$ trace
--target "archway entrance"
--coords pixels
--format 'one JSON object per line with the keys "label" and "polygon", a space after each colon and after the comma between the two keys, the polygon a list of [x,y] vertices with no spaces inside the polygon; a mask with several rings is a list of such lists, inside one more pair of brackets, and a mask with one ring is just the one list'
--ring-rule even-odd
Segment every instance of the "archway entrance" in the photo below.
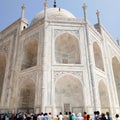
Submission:
{"label": "archway entrance", "polygon": [[109,98],[108,94],[107,87],[102,80],[99,82],[99,93],[101,106],[101,112],[106,113],[104,112],[109,111],[110,113],[110,107]]}
{"label": "archway entrance", "polygon": [[26,81],[22,87],[21,85],[20,94],[18,105],[18,113],[19,111],[24,112],[34,112],[34,108],[35,96],[35,85],[32,83],[34,82]]}
{"label": "archway entrance", "polygon": [[62,77],[56,82],[55,87],[55,96],[56,110],[57,114],[62,111],[64,114],[64,112],[68,112],[71,111],[75,113],[82,112],[83,112],[84,105],[84,101],[83,90],[82,85],[79,79],[76,78],[71,75],[66,75]]}

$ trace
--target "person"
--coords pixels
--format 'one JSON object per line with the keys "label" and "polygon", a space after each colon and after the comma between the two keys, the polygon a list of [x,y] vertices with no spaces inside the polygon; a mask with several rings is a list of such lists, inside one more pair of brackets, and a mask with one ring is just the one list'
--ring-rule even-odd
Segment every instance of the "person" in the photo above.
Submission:
{"label": "person", "polygon": [[69,120],[72,120],[72,114],[73,113],[69,112]]}
{"label": "person", "polygon": [[109,112],[106,112],[107,119],[106,117],[107,120],[112,120],[112,117],[111,117]]}
{"label": "person", "polygon": [[107,120],[104,113],[101,113],[101,115],[100,120]]}
{"label": "person", "polygon": [[53,117],[51,112],[49,112],[48,117],[49,120],[53,120]]}
{"label": "person", "polygon": [[96,111],[96,114],[97,120],[101,119],[100,118],[100,112],[98,111]]}
{"label": "person", "polygon": [[89,113],[88,115],[87,113],[87,120],[91,120],[90,117]]}
{"label": "person", "polygon": [[44,113],[44,120],[48,120],[48,116],[47,113]]}
{"label": "person", "polygon": [[37,120],[41,120],[41,115],[39,114],[38,113]]}
{"label": "person", "polygon": [[63,116],[61,111],[58,118],[60,119],[58,120],[63,120]]}
{"label": "person", "polygon": [[43,120],[44,116],[43,117],[43,113],[42,111],[39,115],[38,113],[37,120]]}
{"label": "person", "polygon": [[75,113],[72,113],[72,120],[76,120],[76,116]]}
{"label": "person", "polygon": [[83,114],[84,120],[87,120],[87,112],[84,112],[84,116]]}
{"label": "person", "polygon": [[69,116],[67,111],[66,113],[65,111],[64,120],[69,120]]}
{"label": "person", "polygon": [[116,120],[120,120],[119,114],[116,114],[115,116]]}
{"label": "person", "polygon": [[26,119],[27,120],[31,120],[31,117],[30,113],[28,113]]}
{"label": "person", "polygon": [[55,120],[59,120],[59,116],[57,115],[56,114]]}
{"label": "person", "polygon": [[94,120],[97,120],[97,111],[94,111]]}
{"label": "person", "polygon": [[83,118],[81,113],[78,113],[77,116],[77,120],[84,120],[84,118]]}

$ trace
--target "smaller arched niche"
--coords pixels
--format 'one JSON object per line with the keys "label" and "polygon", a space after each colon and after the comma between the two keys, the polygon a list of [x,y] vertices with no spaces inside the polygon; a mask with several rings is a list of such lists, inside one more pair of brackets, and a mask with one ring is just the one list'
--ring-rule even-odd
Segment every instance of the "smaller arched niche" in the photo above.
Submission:
{"label": "smaller arched niche", "polygon": [[116,58],[118,57],[113,57],[112,60],[112,65],[114,77],[117,91],[118,98],[119,104],[120,106],[120,63],[118,59]]}
{"label": "smaller arched niche", "polygon": [[0,53],[0,101],[1,99],[2,92],[4,80],[6,65],[6,58],[5,53],[1,52]]}
{"label": "smaller arched niche", "polygon": [[38,44],[37,40],[31,40],[25,43],[27,44],[24,45],[23,54],[24,52],[23,56],[22,65],[21,69],[23,70],[34,66],[37,65],[37,56]]}
{"label": "smaller arched niche", "polygon": [[110,107],[109,98],[107,87],[103,81],[102,79],[99,83],[99,93],[101,106],[101,111],[103,112],[110,111]]}
{"label": "smaller arched niche", "polygon": [[76,38],[72,35],[68,33],[63,33],[63,34],[57,37],[55,43],[55,55],[56,63],[67,64],[80,64],[81,62],[80,55],[80,51],[79,46],[78,39]]}
{"label": "smaller arched niche", "polygon": [[98,42],[94,42],[93,45],[94,56],[95,62],[96,67],[104,71],[104,68],[102,55],[101,50],[98,44],[96,43]]}

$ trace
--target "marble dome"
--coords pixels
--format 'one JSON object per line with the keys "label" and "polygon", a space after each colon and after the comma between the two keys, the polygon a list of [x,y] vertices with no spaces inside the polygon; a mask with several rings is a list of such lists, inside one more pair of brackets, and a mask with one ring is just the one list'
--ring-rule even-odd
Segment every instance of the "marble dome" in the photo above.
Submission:
{"label": "marble dome", "polygon": [[[73,14],[66,10],[61,8],[48,8],[47,11],[47,17],[50,18],[59,18],[57,19],[62,18],[76,18]],[[42,11],[35,16],[31,23],[31,25],[32,25],[37,22],[43,18],[44,18],[44,10]]]}

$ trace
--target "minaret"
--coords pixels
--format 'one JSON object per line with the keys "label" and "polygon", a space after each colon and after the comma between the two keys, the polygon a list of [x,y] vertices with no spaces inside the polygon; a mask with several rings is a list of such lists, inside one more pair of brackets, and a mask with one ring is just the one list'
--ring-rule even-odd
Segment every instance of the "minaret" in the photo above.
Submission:
{"label": "minaret", "polygon": [[44,112],[45,112],[45,107],[47,103],[47,86],[46,85],[48,78],[49,71],[48,66],[48,60],[47,62],[48,58],[48,55],[47,57],[48,53],[47,54],[48,50],[48,46],[47,48],[49,42],[47,40],[47,19],[46,21],[47,17],[47,13],[48,1],[46,0],[44,2],[44,29],[43,33],[44,31],[43,37],[44,41],[43,39],[44,44],[43,42],[44,46],[43,55],[43,72],[42,87],[42,91],[41,106],[41,111]]}
{"label": "minaret", "polygon": [[25,7],[23,3],[23,6],[21,8],[22,10],[21,14],[21,18],[24,18],[24,12],[26,7]]}
{"label": "minaret", "polygon": [[95,25],[94,25],[98,32],[101,34],[101,27],[100,16],[100,12],[98,10],[96,11],[97,19],[98,23]]}
{"label": "minaret", "polygon": [[26,7],[25,8],[24,3],[21,8],[21,24],[20,31],[21,31],[27,28],[28,24],[28,23],[24,16],[25,9]]}
{"label": "minaret", "polygon": [[56,2],[56,0],[54,0],[54,3],[53,7],[56,8],[57,7]]}
{"label": "minaret", "polygon": [[92,41],[90,39],[89,34],[89,30],[87,22],[87,6],[84,2],[82,9],[83,7],[84,17],[85,25],[86,39],[87,45],[88,57],[87,55],[88,58],[87,59],[89,60],[88,65],[90,68],[88,71],[88,72],[90,79],[90,84],[92,85],[90,91],[91,89],[91,94],[92,98],[91,96],[92,99],[91,100],[93,105],[93,109],[96,110],[96,95],[95,82],[94,84],[95,80],[95,76],[94,65],[93,57],[93,53],[92,49],[93,45]]}
{"label": "minaret", "polygon": [[98,24],[100,25],[100,13],[97,9],[96,15],[97,15]]}
{"label": "minaret", "polygon": [[47,16],[47,12],[48,2],[49,1],[45,0],[44,5],[44,17],[46,20]]}
{"label": "minaret", "polygon": [[84,15],[84,20],[87,21],[87,6],[84,2],[82,9],[83,7]]}

